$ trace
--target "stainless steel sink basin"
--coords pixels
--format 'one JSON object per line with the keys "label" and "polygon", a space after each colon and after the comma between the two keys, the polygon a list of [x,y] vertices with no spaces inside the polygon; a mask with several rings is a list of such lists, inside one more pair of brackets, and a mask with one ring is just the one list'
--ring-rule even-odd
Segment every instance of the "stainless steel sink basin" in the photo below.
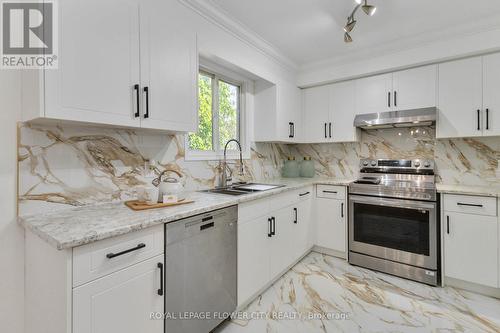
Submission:
{"label": "stainless steel sink basin", "polygon": [[237,184],[230,186],[226,188],[218,188],[207,190],[201,192],[207,192],[211,193],[231,195],[236,196],[248,194],[253,193],[266,191],[286,186],[284,185],[273,185],[269,184],[249,183],[244,183],[242,184]]}

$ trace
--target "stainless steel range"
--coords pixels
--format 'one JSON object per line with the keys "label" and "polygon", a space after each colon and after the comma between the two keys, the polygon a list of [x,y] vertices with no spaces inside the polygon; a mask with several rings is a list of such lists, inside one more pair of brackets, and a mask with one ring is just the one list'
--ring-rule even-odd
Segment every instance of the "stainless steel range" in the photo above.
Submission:
{"label": "stainless steel range", "polygon": [[349,185],[349,263],[432,285],[440,285],[439,262],[439,254],[438,203],[435,184],[434,160],[362,160],[360,164],[360,178]]}

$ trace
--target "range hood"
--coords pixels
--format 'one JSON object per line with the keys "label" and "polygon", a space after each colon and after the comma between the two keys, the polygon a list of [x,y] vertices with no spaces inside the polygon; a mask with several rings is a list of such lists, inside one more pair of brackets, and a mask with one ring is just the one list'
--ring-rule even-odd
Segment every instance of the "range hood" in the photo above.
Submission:
{"label": "range hood", "polygon": [[410,110],[394,111],[357,115],[354,121],[354,126],[358,128],[369,129],[392,128],[412,127],[423,126],[430,126],[435,124],[437,115],[437,107],[431,107],[429,108],[414,109]]}

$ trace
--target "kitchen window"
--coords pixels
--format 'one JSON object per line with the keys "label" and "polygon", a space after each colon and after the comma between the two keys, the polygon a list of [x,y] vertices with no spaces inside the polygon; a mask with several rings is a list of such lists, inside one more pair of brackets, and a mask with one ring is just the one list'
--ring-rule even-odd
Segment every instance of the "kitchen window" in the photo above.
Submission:
{"label": "kitchen window", "polygon": [[[209,70],[200,69],[198,77],[198,84],[199,94],[198,99],[199,105],[198,109],[199,125],[198,132],[187,135],[186,144],[186,158],[189,160],[216,160],[222,158],[224,147],[227,141],[231,139],[236,139],[241,142],[245,153],[246,143],[244,125],[244,97],[245,83],[241,80],[236,80]],[[239,156],[236,145],[233,143],[228,148],[228,158]]]}

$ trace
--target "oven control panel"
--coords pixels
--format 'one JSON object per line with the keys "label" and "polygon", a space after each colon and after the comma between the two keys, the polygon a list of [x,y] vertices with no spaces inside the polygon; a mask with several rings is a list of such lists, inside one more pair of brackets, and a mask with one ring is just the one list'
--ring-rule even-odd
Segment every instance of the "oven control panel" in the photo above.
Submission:
{"label": "oven control panel", "polygon": [[360,165],[360,169],[368,169],[372,168],[381,169],[391,169],[414,170],[434,170],[435,164],[433,160],[424,159],[406,160],[401,160],[381,159],[377,160],[373,159],[362,159]]}

